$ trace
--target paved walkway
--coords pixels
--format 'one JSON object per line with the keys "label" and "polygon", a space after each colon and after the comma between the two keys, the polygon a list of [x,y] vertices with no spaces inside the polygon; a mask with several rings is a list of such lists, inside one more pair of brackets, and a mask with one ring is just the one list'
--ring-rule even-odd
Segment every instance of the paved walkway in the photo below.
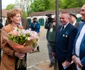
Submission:
{"label": "paved walkway", "polygon": [[50,62],[49,64],[49,59],[47,47],[46,33],[46,29],[43,28],[45,27],[41,27],[40,40],[39,44],[40,48],[40,52],[38,52],[31,54],[28,53],[27,58],[27,62],[28,70],[55,70],[53,68],[55,67],[50,68],[49,66]]}
{"label": "paved walkway", "polygon": [[[49,65],[49,61],[43,61],[45,62],[41,62],[37,64],[27,67],[27,70],[54,70],[54,67],[51,67],[50,69]],[[1,69],[0,68],[0,70],[1,70]]]}
{"label": "paved walkway", "polygon": [[35,65],[28,67],[28,70],[54,70],[54,67],[49,67],[49,61],[43,61],[45,62],[41,62]]}
{"label": "paved walkway", "polygon": [[49,60],[48,52],[47,47],[46,33],[46,29],[43,28],[45,27],[41,27],[40,36],[40,40],[39,44],[40,52],[38,52],[30,54],[28,52],[27,59],[27,66],[31,66],[43,61]]}

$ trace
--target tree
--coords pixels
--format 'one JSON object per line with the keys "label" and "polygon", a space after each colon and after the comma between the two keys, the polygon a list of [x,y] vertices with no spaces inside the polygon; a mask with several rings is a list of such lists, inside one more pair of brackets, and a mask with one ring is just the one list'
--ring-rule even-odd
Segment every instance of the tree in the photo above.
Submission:
{"label": "tree", "polygon": [[35,12],[42,11],[46,10],[45,9],[45,7],[43,1],[44,0],[34,0],[34,1],[30,6],[31,10]]}
{"label": "tree", "polygon": [[55,10],[55,2],[56,4],[55,0],[34,0],[32,4],[31,2],[30,8],[32,9],[29,9],[35,12],[37,12],[40,11],[38,12],[42,11],[51,10]]}
{"label": "tree", "polygon": [[6,8],[6,10],[9,10],[14,8],[15,4],[9,4]]}
{"label": "tree", "polygon": [[85,0],[60,0],[59,3],[59,8],[64,9],[70,8],[74,8],[81,7],[85,2]]}
{"label": "tree", "polygon": [[23,12],[22,18],[23,16],[25,18],[27,15],[28,14],[29,2],[33,0],[16,0],[16,4],[15,2],[16,6],[20,6],[18,7],[22,8]]}
{"label": "tree", "polygon": [[56,0],[50,0],[50,6],[49,10],[55,10],[56,8]]}
{"label": "tree", "polygon": [[16,0],[16,5],[21,7],[23,11],[27,14],[29,6],[29,2],[32,0]]}

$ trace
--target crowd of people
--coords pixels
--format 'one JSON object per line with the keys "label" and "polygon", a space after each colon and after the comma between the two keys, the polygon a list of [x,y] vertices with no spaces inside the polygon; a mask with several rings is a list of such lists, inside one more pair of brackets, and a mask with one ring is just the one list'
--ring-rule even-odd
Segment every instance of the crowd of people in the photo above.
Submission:
{"label": "crowd of people", "polygon": [[[51,14],[45,15],[48,17],[45,23],[45,29],[47,29],[46,40],[47,38],[47,45],[49,56],[50,62],[49,67],[55,66],[54,65],[55,61],[53,60],[57,60],[59,70],[85,70],[85,29],[84,31],[85,27],[85,3],[81,8],[80,14],[82,15],[82,22],[80,23],[77,22],[77,18],[74,13],[62,12],[60,13],[59,18],[60,20],[58,24],[61,24],[58,27],[57,32],[56,29],[56,17],[54,18],[51,17]],[[17,68],[17,61],[20,59],[25,59],[24,61],[26,62],[27,61],[26,57],[27,53],[19,53],[14,50],[5,39],[1,36],[2,39],[0,48],[1,48],[0,53],[1,55],[1,50],[3,50],[2,56],[2,58],[0,54],[1,60],[0,59],[1,65],[1,69],[4,70],[26,70],[26,67],[28,66],[23,66],[23,65],[19,68]],[[29,25],[25,22],[25,23],[21,21],[22,17],[22,9],[16,8],[12,10],[10,10],[7,14],[7,19],[6,26],[2,27],[1,31],[3,31],[3,30],[7,33],[8,33],[13,30],[14,27],[20,28],[22,27],[24,29],[29,29],[29,27],[32,31],[36,31],[40,37],[40,24],[37,20],[37,18],[33,18],[33,22]],[[34,49],[32,48],[28,49],[31,51]],[[39,44],[38,46],[38,52],[39,50]]]}
{"label": "crowd of people", "polygon": [[56,35],[55,39],[56,38],[54,43],[49,41],[50,34],[48,33],[52,33],[53,35],[53,29],[51,28],[54,24],[54,22],[49,22],[49,21],[45,23],[45,27],[47,30],[47,39],[48,43],[47,44],[49,55],[50,63],[49,67],[52,67],[54,64],[54,59],[56,59],[58,63],[58,66],[59,70],[84,70],[85,68],[85,56],[84,52],[85,54],[84,50],[85,52],[84,46],[85,48],[85,30],[84,32],[85,26],[84,28],[85,24],[85,3],[81,8],[80,15],[81,13],[82,17],[81,23],[79,23],[77,22],[77,18],[75,14],[73,13],[64,12],[60,13],[59,20],[60,18],[60,24],[62,25],[58,26],[57,32],[56,30]]}

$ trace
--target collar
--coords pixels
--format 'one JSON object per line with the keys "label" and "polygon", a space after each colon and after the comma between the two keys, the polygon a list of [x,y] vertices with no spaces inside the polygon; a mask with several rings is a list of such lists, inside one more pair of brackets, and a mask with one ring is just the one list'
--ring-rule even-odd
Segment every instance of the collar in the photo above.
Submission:
{"label": "collar", "polygon": [[73,24],[74,27],[77,21],[74,21]]}
{"label": "collar", "polygon": [[[64,28],[65,30],[66,26],[70,23],[66,23],[68,24],[64,25]],[[63,25],[62,24],[62,26],[63,26]]]}

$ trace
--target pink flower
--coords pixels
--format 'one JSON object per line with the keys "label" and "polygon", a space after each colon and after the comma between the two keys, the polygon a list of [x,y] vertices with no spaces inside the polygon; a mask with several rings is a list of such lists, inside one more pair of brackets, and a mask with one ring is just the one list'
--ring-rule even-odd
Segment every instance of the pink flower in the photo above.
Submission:
{"label": "pink flower", "polygon": [[32,35],[33,33],[36,37],[38,35],[37,32],[33,31],[32,30]]}
{"label": "pink flower", "polygon": [[35,39],[35,35],[31,33],[30,35],[31,39]]}
{"label": "pink flower", "polygon": [[33,39],[38,39],[39,38],[37,32],[33,31],[32,30],[30,34],[32,40]]}
{"label": "pink flower", "polygon": [[19,36],[18,31],[14,30],[13,33],[14,36],[18,36],[18,34]]}

